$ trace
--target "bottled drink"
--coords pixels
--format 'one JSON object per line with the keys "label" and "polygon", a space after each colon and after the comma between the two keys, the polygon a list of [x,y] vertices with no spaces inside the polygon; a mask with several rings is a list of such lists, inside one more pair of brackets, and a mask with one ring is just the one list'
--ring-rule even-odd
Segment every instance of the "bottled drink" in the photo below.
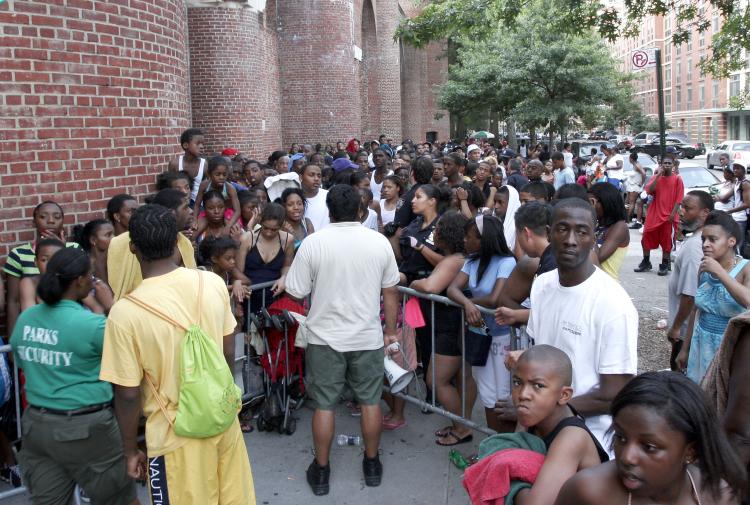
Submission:
{"label": "bottled drink", "polygon": [[359,446],[361,443],[361,437],[358,435],[353,435],[339,434],[337,437],[337,445],[341,446],[345,446],[349,445],[354,446]]}

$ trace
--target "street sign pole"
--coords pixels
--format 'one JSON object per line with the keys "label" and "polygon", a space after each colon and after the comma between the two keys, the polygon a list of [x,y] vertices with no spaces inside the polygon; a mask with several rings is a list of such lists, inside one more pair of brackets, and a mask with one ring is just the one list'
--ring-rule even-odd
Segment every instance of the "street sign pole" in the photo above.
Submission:
{"label": "street sign pole", "polygon": [[658,105],[659,127],[660,149],[660,162],[664,158],[666,151],[665,135],[666,124],[664,107],[663,88],[663,80],[661,60],[661,49],[655,49],[655,61],[657,88],[657,101]]}

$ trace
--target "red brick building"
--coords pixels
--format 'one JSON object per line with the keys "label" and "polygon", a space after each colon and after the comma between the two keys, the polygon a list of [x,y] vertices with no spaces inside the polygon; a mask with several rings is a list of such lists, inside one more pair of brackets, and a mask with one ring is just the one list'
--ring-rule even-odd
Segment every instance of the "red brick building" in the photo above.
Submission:
{"label": "red brick building", "polygon": [[207,152],[230,146],[260,158],[293,142],[326,144],[355,137],[368,140],[384,133],[396,139],[434,136],[443,141],[448,137],[448,116],[436,120],[436,88],[446,76],[447,61],[437,59],[443,49],[436,44],[423,51],[402,47],[392,36],[399,19],[418,10],[412,0],[9,0],[0,5],[0,258],[15,244],[32,239],[31,209],[44,199],[55,199],[65,208],[67,224],[101,217],[107,200],[120,192],[143,195],[152,190],[155,177],[179,151],[178,136],[189,125],[207,130]]}

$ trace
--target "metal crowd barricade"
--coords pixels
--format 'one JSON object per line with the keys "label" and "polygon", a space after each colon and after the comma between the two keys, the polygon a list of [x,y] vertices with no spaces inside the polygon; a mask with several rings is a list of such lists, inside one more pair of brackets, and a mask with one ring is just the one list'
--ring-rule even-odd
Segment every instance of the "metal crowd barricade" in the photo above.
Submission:
{"label": "metal crowd barricade", "polygon": [[[21,424],[21,404],[18,368],[14,359],[13,364],[13,382],[16,422],[16,435],[15,440],[9,441],[11,443],[19,441],[22,437]],[[0,500],[23,494],[27,492],[27,488],[23,486],[21,487],[15,488],[0,492]],[[0,353],[11,353],[11,346],[7,344],[0,346]]]}
{"label": "metal crowd barricade", "polygon": [[[252,379],[251,355],[250,332],[250,321],[246,313],[244,328],[245,336],[243,345],[244,353],[243,355],[235,357],[235,363],[242,363],[242,378],[244,387],[242,400],[243,404],[253,401],[261,397],[249,391]],[[262,307],[267,308],[270,302],[266,298],[266,289],[272,287],[276,281],[270,281],[268,282],[260,283],[249,286],[252,291],[261,290],[261,307],[254,307],[256,310]]]}
{"label": "metal crowd barricade", "polygon": [[[407,287],[399,286],[398,290],[403,295],[402,304],[403,309],[409,296],[430,301],[430,313],[422,315],[430,320],[430,331],[431,347],[430,362],[435,364],[435,315],[436,305],[458,307],[461,311],[460,337],[461,345],[461,378],[465,377],[467,364],[464,358],[466,338],[465,315],[462,306],[443,296],[421,292]],[[429,402],[417,397],[401,392],[395,395],[419,407],[430,411],[462,424],[474,430],[490,435],[495,433],[493,430],[468,419],[466,409],[466,381],[461,379],[461,416],[457,415],[438,406],[436,399],[436,371],[433,365],[431,376],[432,380],[431,397]],[[525,336],[525,332],[518,331],[511,326],[511,350],[518,350],[528,347],[528,340]],[[476,305],[477,309],[483,314],[494,316],[494,310]],[[426,375],[427,370],[423,370]],[[425,384],[427,378],[425,374]]]}

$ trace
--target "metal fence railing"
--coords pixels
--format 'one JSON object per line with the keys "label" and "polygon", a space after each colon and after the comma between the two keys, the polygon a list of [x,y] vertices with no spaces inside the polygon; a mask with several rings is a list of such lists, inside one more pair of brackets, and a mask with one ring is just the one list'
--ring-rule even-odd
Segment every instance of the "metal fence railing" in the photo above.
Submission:
{"label": "metal fence railing", "polygon": [[[21,424],[21,402],[19,380],[19,371],[14,359],[13,361],[13,389],[15,413],[15,422],[16,432],[14,440],[9,440],[10,443],[15,443],[21,440],[22,435]],[[0,491],[0,501],[4,500],[8,498],[26,493],[27,491],[26,487],[22,486],[22,487],[15,488],[3,491]],[[0,346],[0,353],[7,354],[12,352],[11,346],[7,344]],[[7,436],[12,435],[8,433]]]}
{"label": "metal fence railing", "polygon": [[[429,314],[422,314],[426,318],[430,318],[430,331],[431,349],[430,362],[435,363],[436,348],[435,343],[435,312],[442,307],[456,307],[461,309],[460,340],[461,358],[461,374],[463,378],[466,374],[467,362],[465,358],[466,340],[466,332],[465,315],[462,306],[443,296],[421,292],[407,287],[399,286],[398,290],[403,295],[402,304],[402,309],[410,297],[429,300],[430,304]],[[436,367],[432,366],[431,381],[433,385],[430,397],[424,399],[401,392],[395,395],[414,405],[438,414],[480,432],[490,435],[496,432],[469,419],[466,408],[466,381],[461,380],[461,416],[441,408],[437,403],[436,392]],[[528,347],[528,340],[524,332],[511,327],[510,332],[511,349],[516,350]],[[483,314],[494,316],[494,310],[476,305],[477,309]],[[423,370],[426,375],[427,370]]]}

